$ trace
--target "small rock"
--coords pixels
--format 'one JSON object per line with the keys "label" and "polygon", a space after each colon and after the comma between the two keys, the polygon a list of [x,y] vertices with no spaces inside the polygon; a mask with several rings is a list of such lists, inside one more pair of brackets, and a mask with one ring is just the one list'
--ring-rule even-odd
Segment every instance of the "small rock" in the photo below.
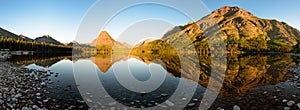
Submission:
{"label": "small rock", "polygon": [[171,107],[174,106],[174,102],[173,104],[172,102],[168,100],[164,102],[166,103],[166,104]]}
{"label": "small rock", "polygon": [[288,101],[287,104],[289,106],[293,106],[295,103],[295,101]]}
{"label": "small rock", "polygon": [[108,106],[116,105],[116,102],[112,102],[108,104],[110,105]]}
{"label": "small rock", "polygon": [[296,98],[297,96],[296,95],[292,95],[292,97]]}
{"label": "small rock", "polygon": [[49,102],[48,101],[47,99],[42,101],[45,103]]}
{"label": "small rock", "polygon": [[297,105],[300,110],[300,103],[297,104]]}
{"label": "small rock", "polygon": [[188,106],[191,107],[195,105],[195,103],[189,103]]}
{"label": "small rock", "polygon": [[82,100],[77,100],[77,102],[81,104],[86,103]]}
{"label": "small rock", "polygon": [[217,110],[226,110],[224,108],[218,107]]}
{"label": "small rock", "polygon": [[130,102],[131,105],[134,105],[136,103],[134,102]]}
{"label": "small rock", "polygon": [[47,83],[43,82],[42,81],[41,86],[46,86],[46,84]]}
{"label": "small rock", "polygon": [[32,108],[36,109],[40,108],[36,105],[33,105]]}
{"label": "small rock", "polygon": [[240,107],[238,105],[234,105],[233,110],[240,110]]}
{"label": "small rock", "polygon": [[88,103],[89,102],[94,102],[90,99],[86,99]]}
{"label": "small rock", "polygon": [[196,102],[199,100],[195,98],[195,99],[192,100]]}
{"label": "small rock", "polygon": [[167,94],[161,94],[162,97],[167,97],[169,95]]}
{"label": "small rock", "polygon": [[72,105],[67,108],[69,109],[73,109],[77,107],[73,105]]}
{"label": "small rock", "polygon": [[284,110],[290,110],[290,107],[284,107]]}
{"label": "small rock", "polygon": [[266,91],[265,90],[263,94],[267,94],[269,92]]}
{"label": "small rock", "polygon": [[16,102],[18,100],[15,98],[10,99],[14,102]]}
{"label": "small rock", "polygon": [[285,99],[282,100],[283,104],[284,103],[288,101]]}
{"label": "small rock", "polygon": [[40,96],[42,94],[40,93],[36,93],[36,96]]}

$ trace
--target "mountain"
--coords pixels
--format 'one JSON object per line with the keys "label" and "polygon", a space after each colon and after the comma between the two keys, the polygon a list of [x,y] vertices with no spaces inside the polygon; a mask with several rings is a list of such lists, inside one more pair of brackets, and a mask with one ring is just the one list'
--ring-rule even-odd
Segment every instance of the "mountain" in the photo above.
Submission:
{"label": "mountain", "polygon": [[300,38],[300,32],[296,29],[284,22],[280,22],[276,20],[272,20],[260,18],[255,16],[251,13],[241,8],[237,7],[224,6],[214,11],[208,15],[199,20],[195,22],[191,22],[187,24],[181,26],[177,26],[167,32],[161,39],[177,49],[185,49],[195,47],[197,51],[202,51],[203,47],[208,48],[208,44],[207,42],[208,38],[216,43],[217,43],[216,36],[220,36],[224,39],[228,52],[238,52],[245,51],[243,52],[254,51],[270,51],[289,52],[297,45]]}
{"label": "mountain", "polygon": [[231,44],[238,44],[239,49],[247,49],[259,51],[261,50],[278,51],[287,51],[291,50],[291,48],[297,44],[300,37],[300,32],[296,29],[284,22],[280,22],[276,20],[272,20],[260,18],[255,16],[251,13],[243,9],[238,7],[233,7],[226,6],[214,11],[207,16],[196,22],[200,27],[200,29],[207,33],[214,32],[213,26],[217,24],[222,32],[223,39],[227,40],[227,46]]}
{"label": "mountain", "polygon": [[77,41],[73,40],[73,41],[66,45],[71,46],[80,46],[80,45]]}
{"label": "mountain", "polygon": [[44,35],[44,36],[36,38],[35,41],[40,42],[48,43],[50,44],[61,45],[65,45],[63,44],[58,41],[54,39],[50,36],[48,35]]}
{"label": "mountain", "polygon": [[0,38],[3,37],[8,37],[16,40],[17,39],[22,39],[28,41],[33,41],[33,39],[31,39],[25,36],[21,35],[19,36],[2,28],[0,28]]}
{"label": "mountain", "polygon": [[[238,7],[233,7],[226,6],[214,11],[209,15],[203,18],[196,23],[200,26],[201,30],[207,31],[209,28],[217,23],[225,36],[226,37],[246,37],[246,39],[257,37],[261,35],[263,35],[264,36],[266,40],[270,40],[279,39],[283,42],[288,44],[295,45],[297,44],[297,40],[300,36],[300,32],[296,29],[283,22],[280,22],[275,20],[271,20],[259,18],[255,16],[249,12],[243,9]],[[211,20],[215,20],[215,22],[213,21]]]}
{"label": "mountain", "polygon": [[23,35],[19,35],[19,37],[27,41],[34,41],[34,40],[28,37]]}
{"label": "mountain", "polygon": [[116,41],[111,37],[107,31],[102,31],[95,40],[92,40],[94,41],[90,44],[93,46],[99,47],[106,46],[112,47]]}
{"label": "mountain", "polygon": [[90,45],[93,46],[100,48],[113,48],[111,47],[118,48],[128,48],[132,47],[130,45],[126,43],[122,43],[114,40],[109,34],[107,31],[102,31],[95,40],[94,39]]}

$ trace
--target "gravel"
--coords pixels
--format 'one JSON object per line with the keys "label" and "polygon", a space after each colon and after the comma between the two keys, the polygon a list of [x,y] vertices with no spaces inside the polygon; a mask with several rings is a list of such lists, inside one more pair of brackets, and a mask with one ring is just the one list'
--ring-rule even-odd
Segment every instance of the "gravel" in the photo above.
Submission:
{"label": "gravel", "polygon": [[[74,103],[74,105],[66,105],[66,103],[63,103],[58,100],[62,99],[55,99],[49,95],[51,93],[51,89],[47,86],[50,85],[50,81],[49,77],[51,76],[50,71],[46,71],[29,69],[24,68],[20,66],[18,66],[8,62],[1,62],[0,60],[0,109],[21,109],[25,110],[40,109],[75,109],[80,107],[83,109],[87,109],[87,108],[86,104],[82,102],[78,103]],[[52,81],[51,84],[53,83]]]}

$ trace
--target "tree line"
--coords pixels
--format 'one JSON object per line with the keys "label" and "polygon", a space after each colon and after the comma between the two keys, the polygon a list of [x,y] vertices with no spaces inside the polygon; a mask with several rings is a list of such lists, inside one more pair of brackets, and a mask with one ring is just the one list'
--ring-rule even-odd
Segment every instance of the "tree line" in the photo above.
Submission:
{"label": "tree line", "polygon": [[[13,39],[9,37],[1,37],[0,40],[0,49],[7,49],[10,51],[33,51],[36,53],[72,53],[73,49],[73,46],[59,45],[52,44],[43,42],[32,41],[28,41],[21,39]],[[82,52],[82,49],[80,48],[74,48],[74,51],[77,52]]]}

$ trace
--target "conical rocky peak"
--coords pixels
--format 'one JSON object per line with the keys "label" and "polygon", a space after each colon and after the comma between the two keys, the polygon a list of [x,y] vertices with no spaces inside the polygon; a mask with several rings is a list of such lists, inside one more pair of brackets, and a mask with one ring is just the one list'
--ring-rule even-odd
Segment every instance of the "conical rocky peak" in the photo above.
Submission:
{"label": "conical rocky peak", "polygon": [[235,7],[227,6],[223,6],[225,7],[221,7],[221,8],[216,10],[212,12],[212,15],[217,16],[226,16],[224,17],[236,15],[237,16],[253,16],[253,14],[241,8],[234,6]]}

